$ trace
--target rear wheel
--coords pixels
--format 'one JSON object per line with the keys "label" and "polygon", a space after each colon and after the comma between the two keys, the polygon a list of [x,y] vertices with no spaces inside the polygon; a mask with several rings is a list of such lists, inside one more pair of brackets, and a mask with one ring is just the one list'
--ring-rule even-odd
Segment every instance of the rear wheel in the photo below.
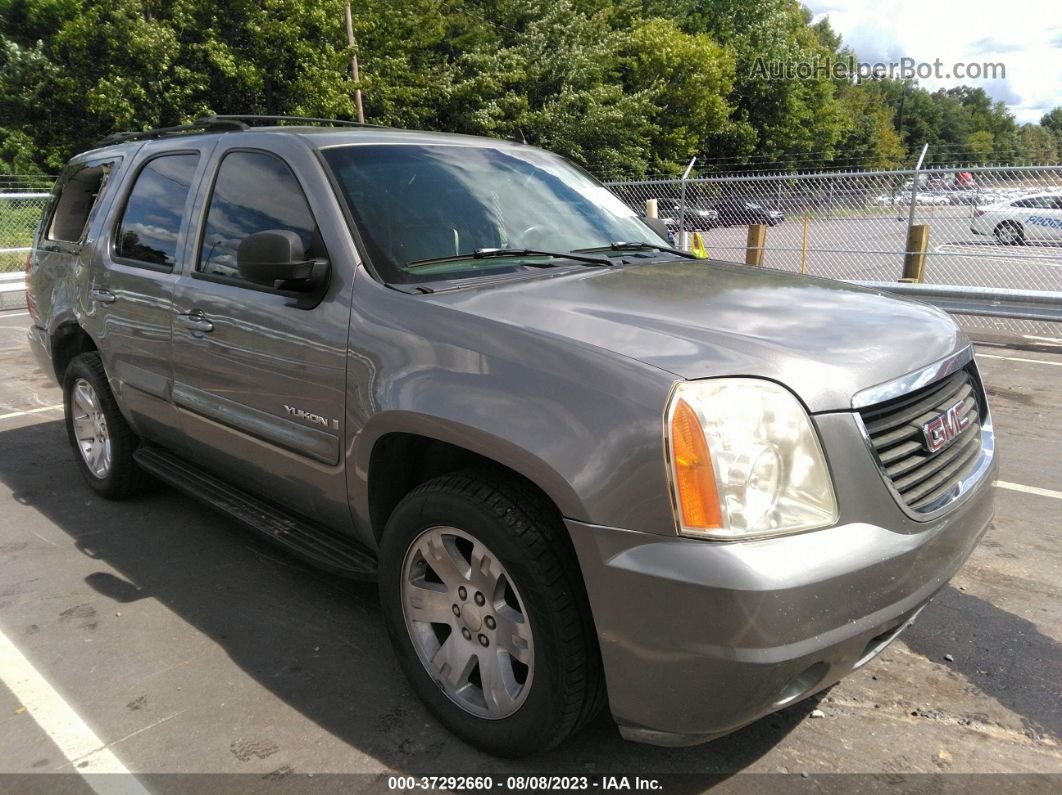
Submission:
{"label": "rear wheel", "polygon": [[98,352],[78,354],[68,365],[63,380],[65,420],[69,440],[75,454],[75,459],[86,483],[101,496],[111,499],[120,499],[136,491],[147,477],[136,465],[132,457],[139,441],[121,414],[111,391]]}
{"label": "rear wheel", "polygon": [[1024,230],[1020,223],[1012,221],[1005,221],[995,226],[994,235],[999,243],[1006,245],[1018,245],[1024,243]]}
{"label": "rear wheel", "polygon": [[380,555],[381,601],[396,654],[414,689],[437,718],[462,739],[483,750],[503,756],[523,756],[554,746],[586,723],[603,705],[604,687],[595,635],[578,569],[558,519],[534,492],[518,483],[480,473],[467,472],[437,478],[415,489],[398,505],[387,524]]}

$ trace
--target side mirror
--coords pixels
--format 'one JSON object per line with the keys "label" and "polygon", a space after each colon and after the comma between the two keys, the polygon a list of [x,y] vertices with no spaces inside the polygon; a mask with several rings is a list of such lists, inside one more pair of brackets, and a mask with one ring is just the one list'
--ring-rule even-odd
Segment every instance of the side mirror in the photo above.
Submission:
{"label": "side mirror", "polygon": [[237,271],[242,278],[255,283],[271,286],[280,281],[297,280],[309,280],[313,276],[315,263],[307,258],[301,239],[296,233],[286,230],[269,230],[251,234],[239,243],[237,250]]}

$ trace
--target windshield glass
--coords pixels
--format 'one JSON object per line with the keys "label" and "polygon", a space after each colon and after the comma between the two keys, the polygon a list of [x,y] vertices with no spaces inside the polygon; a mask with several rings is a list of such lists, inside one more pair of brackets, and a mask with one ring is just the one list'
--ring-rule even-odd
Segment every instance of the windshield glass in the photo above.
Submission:
{"label": "windshield glass", "polygon": [[[620,241],[665,244],[632,210],[589,175],[558,156],[528,147],[491,146],[404,145],[356,145],[328,148],[322,153],[336,176],[371,261],[386,282],[402,282],[462,278],[518,271],[543,264],[543,258],[532,255],[474,259],[476,249],[530,249],[567,253]],[[566,265],[568,260],[556,259],[550,262]]]}

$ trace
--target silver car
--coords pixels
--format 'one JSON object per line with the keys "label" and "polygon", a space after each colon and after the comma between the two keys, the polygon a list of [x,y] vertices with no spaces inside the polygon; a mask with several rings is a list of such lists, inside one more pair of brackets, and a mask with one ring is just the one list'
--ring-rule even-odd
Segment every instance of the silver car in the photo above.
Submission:
{"label": "silver car", "polygon": [[534,147],[495,140],[295,120],[227,116],[173,129],[119,135],[74,158],[57,185],[29,262],[30,341],[41,367],[63,386],[68,437],[87,486],[109,499],[133,495],[149,475],[175,485],[325,569],[376,581],[398,663],[429,710],[461,738],[494,754],[521,755],[555,746],[607,705],[624,738],[679,746],[718,737],[828,687],[881,653],[961,566],[990,522],[996,459],[990,412],[970,343],[949,317],[934,309],[832,281],[694,258],[669,246],[606,189],[562,159]]}

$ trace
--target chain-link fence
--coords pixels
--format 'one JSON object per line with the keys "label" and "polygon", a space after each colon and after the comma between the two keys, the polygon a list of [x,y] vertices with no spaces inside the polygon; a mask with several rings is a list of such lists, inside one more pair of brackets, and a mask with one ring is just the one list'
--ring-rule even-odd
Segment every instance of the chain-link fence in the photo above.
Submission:
{"label": "chain-link fence", "polygon": [[[657,199],[657,212],[677,238],[679,231],[699,232],[712,258],[745,261],[749,224],[768,225],[763,251],[764,266],[851,281],[896,281],[902,277],[910,225],[928,224],[929,238],[924,275],[925,283],[983,287],[1062,291],[1062,166],[995,167],[810,174],[747,174],[677,180],[616,181],[605,184],[640,214],[649,199]],[[1023,321],[979,320],[975,324],[1028,333],[1043,329]]]}
{"label": "chain-link fence", "polygon": [[42,214],[43,209],[50,197],[50,182],[43,180],[30,181],[23,179],[18,181],[0,176],[0,273],[20,271],[24,268],[25,257]]}
{"label": "chain-link fence", "polygon": [[51,178],[0,176],[0,309],[21,305],[22,278],[26,257],[43,210],[50,197]]}

